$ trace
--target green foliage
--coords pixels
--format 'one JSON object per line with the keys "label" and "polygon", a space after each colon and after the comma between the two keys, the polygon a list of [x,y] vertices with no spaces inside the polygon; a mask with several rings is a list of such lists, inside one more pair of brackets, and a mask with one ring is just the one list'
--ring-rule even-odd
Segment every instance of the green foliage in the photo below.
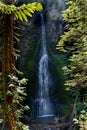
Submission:
{"label": "green foliage", "polygon": [[[28,18],[26,17],[32,17],[32,14],[36,11],[41,11],[42,9],[42,7],[40,3],[39,3],[33,2],[35,3],[27,4],[28,5],[23,4],[21,7],[17,8],[17,11],[15,13],[16,18],[21,20],[22,22],[23,20],[24,18],[24,21],[28,22]],[[18,14],[18,15],[17,16],[17,14]]]}
{"label": "green foliage", "polygon": [[[27,94],[26,93],[26,87],[24,87],[27,83],[27,79],[24,78],[20,80],[14,75],[9,75],[9,90],[7,91],[7,95],[11,98],[12,98],[12,105],[7,105],[9,106],[8,107],[6,111],[6,114],[9,112],[13,113],[16,117],[16,119],[20,120],[18,119],[22,118],[23,115],[25,110],[29,110],[29,107],[28,106],[24,106],[22,105],[22,101],[26,98]],[[22,126],[20,127],[23,127],[23,130],[29,130],[27,125],[24,129],[25,124],[24,126],[24,124],[20,122],[19,125],[17,122],[17,127],[16,125],[15,130],[17,130],[20,123],[21,123]],[[4,113],[3,104],[3,103],[2,101],[1,107],[1,111],[0,112],[2,112],[2,115]],[[15,104],[19,106],[19,109],[15,110],[15,105],[13,105],[14,104]],[[0,123],[3,123],[4,119],[0,119]],[[0,97],[2,95],[0,92]]]}
{"label": "green foliage", "polygon": [[[69,63],[71,63],[67,66],[63,67],[65,74],[68,78],[69,79],[65,82],[66,90],[67,90],[71,92],[74,99],[76,99],[78,100],[74,102],[78,105],[76,105],[76,109],[77,119],[81,118],[81,119],[86,116],[81,115],[81,111],[83,110],[87,112],[86,102],[87,100],[87,95],[86,97],[87,89],[87,7],[86,9],[87,2],[86,0],[82,1],[83,0],[71,0],[66,4],[68,4],[68,8],[63,12],[63,17],[67,24],[66,27],[68,31],[64,33],[61,37],[61,38],[57,46],[57,49],[62,50],[60,51],[68,52],[70,56],[69,59]],[[80,122],[81,126],[83,124],[83,128],[78,127],[80,128],[78,129],[85,129],[85,123],[87,128],[87,120],[85,117],[86,121],[83,123]],[[79,126],[79,124],[77,123],[76,124]]]}
{"label": "green foliage", "polygon": [[[59,55],[53,54],[53,53],[49,47],[48,45],[48,50],[50,55],[52,59],[54,64],[55,64],[55,67],[54,72],[51,73],[55,73],[56,76],[58,81],[57,83],[58,91],[57,89],[58,93],[57,91],[59,97],[64,101],[64,102],[69,103],[70,101],[69,95],[65,94],[67,93],[64,89],[64,84],[65,78],[64,73],[62,69],[62,68],[65,64],[66,66],[68,62],[67,56],[66,58],[66,55],[62,54],[57,54]],[[66,60],[66,64],[65,62]]]}
{"label": "green foliage", "polygon": [[[7,58],[7,61],[11,61],[11,65],[10,63],[6,63],[5,59],[4,57],[3,64],[10,64],[6,67],[8,68],[2,67],[2,75],[3,79],[1,79],[0,90],[0,114],[2,119],[0,119],[0,129],[4,129],[5,123],[7,120],[11,127],[11,128],[8,129],[16,130],[20,129],[25,130],[29,130],[29,127],[23,124],[20,120],[23,116],[24,110],[28,110],[30,108],[27,106],[23,106],[22,103],[24,99],[25,99],[27,95],[26,93],[26,89],[25,85],[27,84],[27,79],[23,78],[22,80],[19,80],[14,73],[19,73],[15,66],[15,59],[17,59],[18,55],[17,53],[16,55],[16,51],[19,52],[18,50],[14,49],[13,43],[14,45],[14,40],[10,41],[10,40],[7,40],[7,43],[4,43],[1,45],[5,47],[1,47],[5,49],[8,55],[10,55],[11,59],[13,56],[13,58],[12,62],[10,58]],[[17,19],[21,21],[29,22],[28,21],[28,17],[32,17],[35,11],[41,11],[42,9],[42,5],[38,2],[31,3],[20,5],[22,6],[17,7],[13,4],[6,4],[5,1],[2,1],[0,0],[0,14],[2,15],[1,20],[1,24],[4,23],[3,26],[4,24],[5,28],[7,24],[5,24],[7,22],[8,24],[10,20],[10,23],[12,28],[8,27],[10,28],[8,32],[11,34],[11,38],[14,39],[14,36],[19,36],[17,33],[13,32],[14,25],[14,21]],[[3,51],[4,49],[2,49],[2,56],[3,56],[5,52]],[[12,48],[11,53],[8,48],[11,48],[9,46]],[[7,35],[7,39],[10,37],[8,33]],[[20,40],[16,37],[15,37],[17,41]],[[8,119],[12,117],[12,121]],[[6,20],[8,17],[8,22]],[[2,38],[5,39],[5,38],[6,37]],[[8,69],[7,70],[7,71],[4,70]],[[4,39],[3,41],[5,42]],[[4,45],[6,45],[7,44],[7,46]],[[13,53],[12,51],[13,49]],[[13,21],[12,19],[13,18]],[[12,71],[13,70],[15,71]]]}
{"label": "green foliage", "polygon": [[[25,45],[26,43],[28,47],[26,54],[25,55],[25,51],[22,52],[22,50],[25,50],[24,48],[19,52],[21,52],[20,56],[21,55],[19,59],[19,63],[22,62],[22,58],[26,59],[25,60],[23,64],[27,64],[26,65],[26,66],[26,67],[23,67],[22,70],[24,74],[25,77],[29,78],[29,82],[33,82],[30,80],[32,79],[36,76],[34,75],[33,75],[35,71],[37,66],[36,65],[37,60],[38,56],[38,54],[40,46],[41,41],[40,37],[39,28],[37,28],[34,24],[30,25],[27,24],[26,26],[25,22],[23,25],[22,23],[22,27],[26,28],[25,29],[22,34],[21,41],[19,41],[23,43],[22,39],[23,40],[24,40],[25,43],[25,40],[24,39],[26,39],[26,41]],[[29,40],[27,40],[28,38],[27,36],[29,35]],[[38,34],[37,32],[38,30]],[[23,65],[24,66],[25,66],[25,65]]]}
{"label": "green foliage", "polygon": [[79,130],[86,130],[87,126],[87,112],[83,109],[78,116],[78,117],[73,119],[73,121],[74,125],[78,125],[79,126]]}
{"label": "green foliage", "polygon": [[29,54],[30,58],[30,61],[29,59],[27,68],[30,72],[30,73],[34,72],[35,67],[38,54],[39,50],[40,42],[39,40],[38,42],[35,46],[35,43],[32,43],[31,50],[32,48],[31,54]]}
{"label": "green foliage", "polygon": [[20,7],[16,7],[15,5],[11,4],[12,5],[7,5],[3,3],[0,1],[0,11],[5,14],[9,14],[13,13],[15,15],[16,19],[18,19],[22,21],[24,20],[24,21],[28,22],[28,17],[32,17],[32,14],[36,11],[41,11],[43,9],[41,4],[38,2],[30,3],[21,5]]}

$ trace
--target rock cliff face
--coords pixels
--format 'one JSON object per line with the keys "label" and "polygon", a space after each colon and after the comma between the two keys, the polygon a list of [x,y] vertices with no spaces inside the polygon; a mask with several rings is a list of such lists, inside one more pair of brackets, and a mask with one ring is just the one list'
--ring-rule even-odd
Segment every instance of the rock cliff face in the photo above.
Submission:
{"label": "rock cliff face", "polygon": [[61,12],[65,9],[65,5],[64,0],[54,0],[54,1],[52,0],[48,0],[47,3],[47,8],[49,19],[53,21],[60,19],[61,19]]}
{"label": "rock cliff face", "polygon": [[62,19],[62,15],[61,15],[63,10],[65,9],[65,4],[64,0],[47,0],[46,7],[47,12],[46,15],[46,21],[47,33],[47,37],[48,43],[52,46],[50,47],[54,49],[52,50],[55,50],[57,42],[58,42],[60,36],[63,32],[64,28],[64,23]]}
{"label": "rock cliff face", "polygon": [[[36,60],[38,54],[39,44],[38,46],[40,39],[40,29],[41,31],[39,24],[35,22],[34,24],[35,19],[37,22],[37,19],[33,17],[28,23],[24,22],[22,23],[18,23],[20,29],[19,34],[21,34],[20,41],[18,44],[18,47],[20,51],[20,56],[18,60],[18,64],[19,62],[18,66],[20,70],[24,72],[24,75],[25,73],[27,77],[28,76],[30,72],[31,74],[34,69]],[[37,17],[36,15],[35,17]]]}

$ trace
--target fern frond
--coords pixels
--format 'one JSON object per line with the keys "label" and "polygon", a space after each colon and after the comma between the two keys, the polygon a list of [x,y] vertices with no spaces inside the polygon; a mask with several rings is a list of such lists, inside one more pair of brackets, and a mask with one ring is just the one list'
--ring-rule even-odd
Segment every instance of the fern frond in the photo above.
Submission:
{"label": "fern frond", "polygon": [[23,20],[21,13],[18,11],[16,11],[17,19],[21,20],[22,22]]}
{"label": "fern frond", "polygon": [[[32,17],[32,14],[36,11],[41,11],[43,9],[42,5],[38,2],[33,2],[35,3],[24,4],[19,7],[16,8],[15,17],[20,20],[22,21],[22,19],[23,18],[24,21],[28,22],[28,18],[26,17]],[[20,17],[20,16],[16,14],[19,12],[20,12],[21,16],[23,17],[21,18]]]}
{"label": "fern frond", "polygon": [[14,14],[17,20],[19,18],[16,10],[14,13]]}
{"label": "fern frond", "polygon": [[42,6],[39,2],[35,2],[21,5],[20,7],[17,7],[13,4],[9,5],[3,4],[5,3],[0,2],[0,12],[4,13],[5,14],[9,14],[13,13],[15,15],[16,19],[19,19],[20,21],[24,21],[23,20],[27,22],[28,22],[28,18],[26,17],[32,17],[32,14],[36,11],[40,11],[44,8]]}
{"label": "fern frond", "polygon": [[32,14],[27,11],[29,10],[23,10],[24,14],[30,17],[32,17]]}
{"label": "fern frond", "polygon": [[18,11],[20,12],[22,19],[23,17],[24,21],[28,22],[28,19],[26,14],[21,10]]}
{"label": "fern frond", "polygon": [[29,11],[27,12],[34,13],[35,10],[29,7],[25,8]]}

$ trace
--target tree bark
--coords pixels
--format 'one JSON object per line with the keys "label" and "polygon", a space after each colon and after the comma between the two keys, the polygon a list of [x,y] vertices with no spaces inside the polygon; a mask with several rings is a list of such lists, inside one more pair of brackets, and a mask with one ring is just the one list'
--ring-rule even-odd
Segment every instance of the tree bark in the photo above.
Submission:
{"label": "tree bark", "polygon": [[[11,98],[8,94],[7,96],[7,93],[9,89],[8,85],[9,81],[9,79],[8,75],[17,73],[13,70],[13,65],[15,65],[15,60],[14,53],[15,53],[14,49],[13,34],[13,18],[14,18],[13,14],[6,15],[5,13],[4,18],[4,23],[3,38],[2,53],[2,72],[3,84],[2,84],[4,95],[4,112],[6,113],[4,113],[7,117],[9,126],[9,130],[14,130],[17,125],[16,122],[17,121],[16,118],[15,114],[11,111],[9,111],[9,107],[11,108],[12,106],[15,107],[15,104],[12,103],[12,99],[13,101],[12,96]],[[19,128],[16,130],[20,130]]]}

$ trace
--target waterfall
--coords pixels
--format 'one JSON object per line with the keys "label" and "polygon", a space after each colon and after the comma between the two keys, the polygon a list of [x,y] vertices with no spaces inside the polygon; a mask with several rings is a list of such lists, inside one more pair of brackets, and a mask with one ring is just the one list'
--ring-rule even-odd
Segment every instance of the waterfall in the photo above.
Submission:
{"label": "waterfall", "polygon": [[42,40],[41,45],[40,57],[38,69],[38,86],[39,84],[38,93],[38,116],[41,117],[53,116],[54,115],[53,110],[53,106],[50,100],[49,92],[50,86],[50,85],[52,82],[51,74],[49,70],[49,58],[46,45],[46,32],[45,25],[43,17],[43,14],[41,14],[41,26],[42,38],[41,36]]}
{"label": "waterfall", "polygon": [[[47,7],[46,7],[48,12],[47,13],[46,17],[47,17],[46,23],[47,27],[47,31],[46,28],[44,18],[42,12],[41,15],[41,45],[39,53],[38,64],[36,69],[37,75],[35,85],[36,89],[35,90],[35,95],[32,97],[31,102],[31,117],[35,118],[38,117],[47,117],[61,115],[61,109],[63,105],[61,104],[64,104],[60,95],[59,94],[59,98],[58,95],[57,95],[61,89],[61,84],[59,80],[61,79],[60,76],[56,76],[56,72],[55,74],[56,69],[54,64],[50,59],[50,57],[47,49],[46,42],[47,44],[46,37],[46,30],[47,32],[48,40],[52,42],[50,43],[55,43],[58,39],[62,33],[64,29],[63,26],[64,26],[62,20],[61,13],[65,8],[65,4],[64,0],[47,0]],[[54,47],[53,50],[51,51],[54,51]],[[54,66],[54,70],[53,68]],[[56,24],[57,23],[59,24]],[[51,47],[52,49],[52,46]]]}

